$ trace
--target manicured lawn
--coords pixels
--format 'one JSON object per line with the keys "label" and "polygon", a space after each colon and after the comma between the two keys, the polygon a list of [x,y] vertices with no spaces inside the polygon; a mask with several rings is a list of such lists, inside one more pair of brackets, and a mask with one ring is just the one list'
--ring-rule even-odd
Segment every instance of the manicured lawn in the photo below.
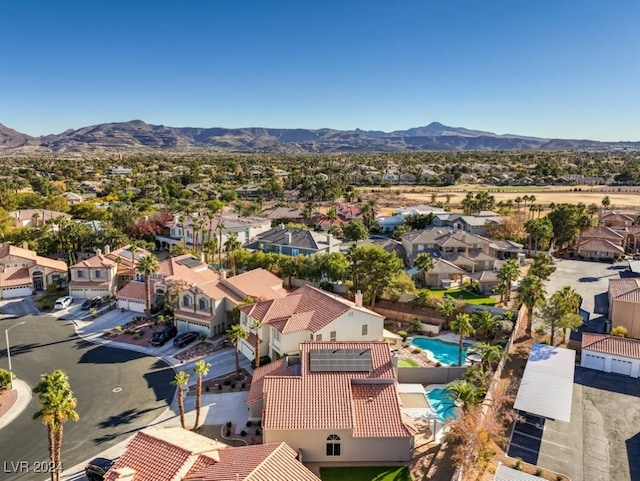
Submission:
{"label": "manicured lawn", "polygon": [[437,289],[429,290],[430,295],[437,297],[444,297],[445,295],[455,300],[461,299],[470,304],[487,305],[494,305],[498,302],[494,298],[477,295],[469,291],[459,288],[454,288],[450,289]]}
{"label": "manicured lawn", "polygon": [[385,466],[383,467],[352,467],[330,468],[321,468],[320,471],[322,481],[412,481],[408,468],[404,466]]}
{"label": "manicured lawn", "polygon": [[414,361],[411,359],[399,359],[398,363],[398,367],[418,367],[418,364]]}

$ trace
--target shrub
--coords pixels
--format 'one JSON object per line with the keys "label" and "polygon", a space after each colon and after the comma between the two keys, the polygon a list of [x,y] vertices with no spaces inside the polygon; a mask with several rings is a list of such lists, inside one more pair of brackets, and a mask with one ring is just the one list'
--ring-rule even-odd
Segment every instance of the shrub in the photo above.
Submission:
{"label": "shrub", "polygon": [[521,460],[520,459],[516,459],[516,460],[512,467],[517,470],[522,470],[523,465]]}
{"label": "shrub", "polygon": [[412,350],[412,353],[417,354],[421,353],[422,351],[422,349],[418,347],[414,347]]}
{"label": "shrub", "polygon": [[15,376],[11,374],[8,370],[2,369],[0,369],[0,390],[9,388],[10,384],[11,386],[11,381],[12,377],[15,378]]}
{"label": "shrub", "polygon": [[628,337],[628,333],[627,329],[623,326],[617,326],[613,328],[612,328],[610,332],[611,336],[621,337],[625,338]]}
{"label": "shrub", "polygon": [[226,427],[229,428],[232,426],[232,422],[230,421],[229,420],[226,424]]}
{"label": "shrub", "polygon": [[114,327],[113,330],[117,332],[121,332],[122,330],[122,326],[118,325]]}
{"label": "shrub", "polygon": [[225,433],[226,438],[227,437],[230,437],[231,436],[231,432],[230,429],[227,429]]}
{"label": "shrub", "polygon": [[246,388],[246,383],[244,380],[241,385],[242,390],[243,389]]}
{"label": "shrub", "polygon": [[545,331],[544,327],[541,326],[535,329],[535,333],[539,336],[543,336],[545,335]]}
{"label": "shrub", "polygon": [[251,427],[252,425],[252,423],[249,419],[246,424],[247,427]]}
{"label": "shrub", "polygon": [[135,331],[132,329],[126,329],[124,332],[124,334],[131,335],[135,334]]}
{"label": "shrub", "polygon": [[231,385],[232,382],[231,379],[225,379],[224,381],[224,385],[228,386]]}
{"label": "shrub", "polygon": [[538,468],[535,471],[534,475],[540,477],[543,473],[542,469]]}
{"label": "shrub", "polygon": [[234,383],[233,381],[230,386],[232,388],[230,389],[235,389],[236,385],[235,381]]}
{"label": "shrub", "polygon": [[422,330],[422,324],[419,319],[415,318],[411,321],[411,330],[414,332],[421,332]]}
{"label": "shrub", "polygon": [[244,430],[242,430],[240,434],[242,435],[240,436],[244,436],[243,437],[247,435],[247,432]]}
{"label": "shrub", "polygon": [[218,390],[221,391],[223,387],[222,384],[218,384]]}
{"label": "shrub", "polygon": [[260,428],[256,428],[256,432],[255,430],[256,435],[261,435],[261,430]]}
{"label": "shrub", "polygon": [[407,337],[408,337],[408,333],[405,331],[398,331],[397,335],[401,336],[403,342],[406,341]]}

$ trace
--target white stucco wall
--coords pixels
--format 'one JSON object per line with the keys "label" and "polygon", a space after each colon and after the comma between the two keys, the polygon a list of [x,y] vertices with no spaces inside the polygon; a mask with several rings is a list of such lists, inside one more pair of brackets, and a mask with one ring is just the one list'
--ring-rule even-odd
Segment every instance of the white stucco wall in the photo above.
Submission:
{"label": "white stucco wall", "polygon": [[583,349],[581,355],[581,366],[584,367],[593,368],[594,363],[589,361],[589,355],[595,356],[598,358],[604,358],[604,366],[602,371],[607,373],[616,372],[620,373],[620,368],[616,369],[615,366],[611,367],[616,364],[616,361],[622,364],[622,366],[628,366],[630,363],[631,369],[630,376],[634,378],[640,378],[640,359],[629,358],[622,356],[616,356],[587,349]]}

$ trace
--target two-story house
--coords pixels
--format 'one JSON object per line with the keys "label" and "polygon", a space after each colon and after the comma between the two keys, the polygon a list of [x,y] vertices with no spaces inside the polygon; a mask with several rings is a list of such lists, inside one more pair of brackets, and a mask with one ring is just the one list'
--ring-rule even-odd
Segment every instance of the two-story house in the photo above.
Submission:
{"label": "two-story house", "polygon": [[491,211],[482,211],[477,213],[466,215],[447,213],[439,213],[434,215],[433,225],[442,228],[452,228],[456,230],[461,230],[473,234],[482,236],[486,235],[489,225],[502,224],[504,218],[498,214]]}
{"label": "two-story house", "polygon": [[362,306],[362,294],[356,294],[356,303],[322,290],[306,284],[282,298],[274,299],[240,307],[240,324],[250,336],[240,343],[239,350],[250,360],[255,359],[256,335],[259,339],[259,356],[269,356],[272,360],[298,352],[300,341],[377,341],[383,339],[384,317]]}
{"label": "two-story house", "polygon": [[598,260],[605,260],[610,261],[622,256],[625,254],[626,244],[626,236],[624,232],[607,227],[602,226],[598,226],[581,233],[576,244],[576,253],[579,257]]}
{"label": "two-story house", "polygon": [[275,252],[294,257],[300,255],[306,256],[321,253],[328,253],[339,252],[340,240],[335,238],[329,233],[320,233],[298,228],[286,228],[282,225],[277,227],[259,235],[255,241],[245,246],[249,250],[269,252]]}
{"label": "two-story house", "polygon": [[28,249],[26,244],[21,248],[4,242],[0,247],[0,299],[15,298],[29,296],[35,291],[43,291],[51,284],[62,286],[66,285],[68,268],[65,262],[47,258],[39,255],[34,251]]}
{"label": "two-story house", "polygon": [[303,342],[295,349],[300,355],[284,358],[256,369],[248,397],[249,419],[260,418],[262,422],[264,443],[286,442],[308,462],[336,463],[355,462],[370,463],[407,461],[412,458],[415,429],[412,421],[402,413],[397,388],[396,367],[388,345],[383,342]]}

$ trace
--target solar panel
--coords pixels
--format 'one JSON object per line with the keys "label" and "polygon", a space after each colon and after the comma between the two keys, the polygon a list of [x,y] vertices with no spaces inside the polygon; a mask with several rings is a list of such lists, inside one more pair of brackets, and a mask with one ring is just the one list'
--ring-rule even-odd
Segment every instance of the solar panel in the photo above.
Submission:
{"label": "solar panel", "polygon": [[371,349],[339,349],[318,349],[310,351],[310,372],[368,372],[372,370]]}
{"label": "solar panel", "polygon": [[186,258],[176,262],[178,263],[178,264],[186,266],[190,268],[196,267],[202,264],[202,262],[198,259],[194,257],[190,257],[192,258]]}

